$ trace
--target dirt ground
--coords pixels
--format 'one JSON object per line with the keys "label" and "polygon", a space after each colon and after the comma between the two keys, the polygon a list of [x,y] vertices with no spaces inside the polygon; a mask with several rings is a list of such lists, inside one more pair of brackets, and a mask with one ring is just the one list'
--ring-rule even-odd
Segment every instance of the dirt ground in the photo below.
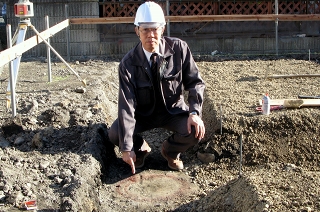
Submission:
{"label": "dirt ground", "polygon": [[[206,82],[205,100],[203,118],[206,125],[206,137],[199,144],[181,155],[186,168],[179,172],[170,171],[159,150],[161,142],[171,133],[161,129],[155,129],[144,133],[143,137],[149,142],[153,152],[147,158],[145,167],[132,176],[130,168],[122,160],[118,148],[108,144],[107,130],[117,115],[117,100],[118,82],[117,67],[119,63],[118,59],[105,58],[70,62],[71,67],[80,75],[81,79],[77,78],[63,63],[55,60],[52,64],[52,82],[48,82],[47,64],[44,58],[25,59],[21,64],[16,88],[17,115],[13,120],[11,111],[6,108],[6,92],[8,84],[8,64],[1,74],[0,100],[0,211],[21,211],[26,201],[36,200],[38,211],[172,211],[236,211],[296,211],[303,212],[320,211],[320,146],[319,131],[320,110],[317,106],[275,110],[269,115],[262,115],[256,108],[260,100],[267,91],[271,99],[297,99],[299,95],[320,96],[320,77],[267,78],[274,75],[305,74],[319,74],[318,58],[269,58],[229,58],[217,55],[204,57],[195,57],[203,78]],[[87,85],[83,86],[82,79],[86,79]]]}

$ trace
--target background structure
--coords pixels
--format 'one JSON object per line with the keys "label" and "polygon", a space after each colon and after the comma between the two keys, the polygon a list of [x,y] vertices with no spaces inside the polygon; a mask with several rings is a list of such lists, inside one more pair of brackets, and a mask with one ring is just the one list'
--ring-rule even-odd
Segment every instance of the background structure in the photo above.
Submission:
{"label": "background structure", "polygon": [[[276,54],[276,32],[275,21],[233,21],[170,23],[166,29],[170,29],[170,36],[178,37],[188,42],[193,53],[201,55],[209,55],[213,53],[219,53],[232,55],[243,54],[251,55],[262,54]],[[68,55],[67,46],[69,46],[71,57],[85,59],[92,56],[112,56],[121,57],[133,47],[139,41],[134,32],[134,24],[89,24],[85,25],[71,25],[68,30],[63,30],[51,38],[51,45],[63,56]],[[48,15],[50,20],[50,27],[68,18],[128,17],[134,17],[137,7],[145,1],[125,1],[71,0],[66,1],[58,0],[33,0],[35,16],[31,20],[32,24],[40,31],[45,30],[45,16]],[[270,0],[258,1],[190,1],[180,0],[178,1],[163,1],[157,1],[162,7],[166,15],[174,16],[197,15],[250,15],[275,14],[275,2]],[[319,21],[286,21],[278,23],[278,44],[279,54],[315,54],[320,53],[320,44],[319,40],[320,30]],[[320,14],[320,1],[278,1],[279,14]],[[19,18],[15,17],[13,11],[13,6],[16,1],[8,1],[7,12],[7,22],[12,25],[12,31],[17,28]],[[46,47],[43,43],[26,52],[23,56],[46,56]],[[34,32],[30,29],[26,36],[33,36]],[[69,36],[71,43],[66,43]]]}

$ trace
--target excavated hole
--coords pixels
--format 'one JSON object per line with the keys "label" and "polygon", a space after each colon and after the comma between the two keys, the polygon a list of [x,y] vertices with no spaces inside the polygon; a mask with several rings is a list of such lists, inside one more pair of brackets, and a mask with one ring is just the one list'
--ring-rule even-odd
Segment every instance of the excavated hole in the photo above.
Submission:
{"label": "excavated hole", "polygon": [[192,185],[184,174],[180,173],[156,173],[142,172],[142,173],[134,175],[121,181],[117,183],[117,193],[124,198],[129,198],[134,200],[143,202],[148,201],[148,202],[169,200],[172,201],[176,199],[182,199],[193,194],[198,188],[193,184]]}

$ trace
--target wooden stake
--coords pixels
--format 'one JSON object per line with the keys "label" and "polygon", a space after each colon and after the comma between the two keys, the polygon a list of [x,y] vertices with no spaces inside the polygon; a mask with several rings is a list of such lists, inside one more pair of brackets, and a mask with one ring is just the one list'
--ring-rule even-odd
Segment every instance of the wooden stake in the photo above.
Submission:
{"label": "wooden stake", "polygon": [[295,75],[275,75],[269,76],[266,78],[291,78],[306,77],[320,77],[320,74],[299,74]]}
{"label": "wooden stake", "polygon": [[[306,107],[316,107],[320,106],[320,99],[271,99],[270,101],[270,105],[281,105],[285,107],[286,108],[297,108],[305,106]],[[259,105],[262,105],[262,100],[259,100]]]}

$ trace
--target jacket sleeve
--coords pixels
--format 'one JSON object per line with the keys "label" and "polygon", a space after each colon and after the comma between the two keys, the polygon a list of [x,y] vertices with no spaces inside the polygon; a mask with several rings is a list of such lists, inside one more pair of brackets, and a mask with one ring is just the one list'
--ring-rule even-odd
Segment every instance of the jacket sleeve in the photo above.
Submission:
{"label": "jacket sleeve", "polygon": [[119,144],[120,151],[133,151],[133,135],[136,121],[134,117],[135,109],[135,98],[134,87],[133,83],[130,79],[131,76],[128,71],[126,67],[120,62],[119,69],[119,85],[118,108],[118,114]]}
{"label": "jacket sleeve", "polygon": [[199,70],[194,60],[190,50],[186,42],[182,41],[181,43],[182,55],[182,61],[183,83],[186,91],[188,91],[188,97],[189,111],[197,111],[200,116],[202,115],[202,108],[204,99],[204,95],[205,83],[201,77],[199,71]]}

